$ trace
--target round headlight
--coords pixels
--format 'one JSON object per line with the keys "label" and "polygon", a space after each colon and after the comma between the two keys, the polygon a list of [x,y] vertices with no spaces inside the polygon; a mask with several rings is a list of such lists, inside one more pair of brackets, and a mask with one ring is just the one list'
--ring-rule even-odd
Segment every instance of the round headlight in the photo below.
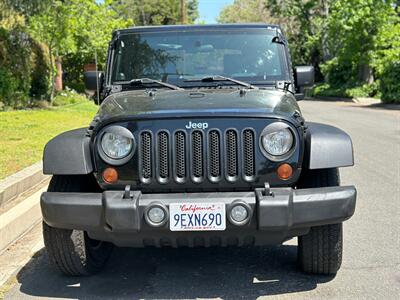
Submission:
{"label": "round headlight", "polygon": [[280,157],[288,153],[292,150],[294,142],[294,137],[292,131],[286,124],[282,123],[276,123],[270,125],[265,128],[262,134],[261,139],[262,146],[268,155],[275,157]]}
{"label": "round headlight", "polygon": [[101,145],[102,149],[106,155],[113,159],[120,159],[125,157],[129,154],[132,149],[133,145],[133,141],[131,138],[114,133],[107,132],[102,136]]}

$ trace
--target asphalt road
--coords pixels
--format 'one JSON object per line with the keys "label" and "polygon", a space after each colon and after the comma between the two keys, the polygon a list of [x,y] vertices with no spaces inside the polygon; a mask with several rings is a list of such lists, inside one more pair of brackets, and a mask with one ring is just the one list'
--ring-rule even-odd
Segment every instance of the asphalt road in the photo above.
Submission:
{"label": "asphalt road", "polygon": [[355,184],[358,190],[358,201],[355,216],[345,223],[343,266],[335,278],[304,275],[296,269],[296,241],[291,241],[287,245],[264,248],[240,249],[156,249],[150,250],[118,249],[114,252],[106,270],[99,275],[88,278],[70,278],[61,276],[50,268],[43,250],[39,251],[18,274],[15,286],[6,294],[5,299],[63,298],[70,299],[91,299],[95,298],[110,299],[185,299],[200,298],[249,299],[273,297],[279,298],[314,299],[328,298],[333,299],[400,299],[400,293],[400,158],[400,111],[365,107],[350,103],[304,102],[300,104],[307,120],[327,123],[340,127],[350,134],[354,142],[356,166],[342,170],[342,184]]}

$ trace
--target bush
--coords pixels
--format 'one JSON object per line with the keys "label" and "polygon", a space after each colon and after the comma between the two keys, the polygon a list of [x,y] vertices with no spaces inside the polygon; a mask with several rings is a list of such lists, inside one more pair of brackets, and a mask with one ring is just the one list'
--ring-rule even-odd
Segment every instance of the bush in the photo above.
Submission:
{"label": "bush", "polygon": [[38,44],[26,33],[26,29],[22,26],[18,26],[9,31],[0,27],[0,99],[3,109],[9,108],[21,108],[26,107],[29,103],[29,98],[40,99],[48,95],[49,87],[49,68],[46,62],[47,58],[45,49]]}
{"label": "bush", "polygon": [[17,91],[18,87],[18,82],[11,72],[3,67],[0,66],[0,102],[2,103],[2,107],[10,106],[12,104],[12,100],[14,95]]}
{"label": "bush", "polygon": [[80,94],[73,90],[67,89],[66,90],[61,92],[57,94],[53,101],[53,105],[56,106],[61,106],[78,103],[88,101],[90,100],[85,96]]}
{"label": "bush", "polygon": [[32,98],[37,99],[47,98],[50,90],[50,71],[49,60],[48,55],[46,50],[43,46],[36,42],[32,40],[32,48],[31,63],[32,67],[31,76],[31,84],[29,94]]}
{"label": "bush", "polygon": [[343,98],[366,97],[375,97],[379,95],[378,90],[379,86],[378,82],[371,84],[356,84],[353,86],[343,86],[345,85],[339,87],[331,85],[327,83],[317,84],[311,91],[311,96],[336,97]]}
{"label": "bush", "polygon": [[388,103],[400,103],[400,62],[388,62],[384,67],[380,80],[380,88],[382,96],[381,97],[382,101]]}
{"label": "bush", "polygon": [[28,96],[30,85],[30,44],[29,37],[19,28],[10,31],[0,28],[0,56],[1,76],[0,101],[6,106],[15,107],[13,108],[24,106],[28,103]]}

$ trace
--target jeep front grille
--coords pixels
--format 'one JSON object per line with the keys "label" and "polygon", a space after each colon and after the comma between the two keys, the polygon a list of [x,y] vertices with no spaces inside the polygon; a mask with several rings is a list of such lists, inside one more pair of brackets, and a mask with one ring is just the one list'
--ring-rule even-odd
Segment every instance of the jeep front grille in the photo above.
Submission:
{"label": "jeep front grille", "polygon": [[253,180],[256,174],[255,163],[255,153],[256,137],[253,129],[247,129],[240,131],[233,129],[229,129],[223,132],[216,129],[211,129],[207,131],[197,130],[189,131],[179,130],[172,133],[167,130],[163,130],[155,132],[144,131],[139,134],[139,169],[140,180],[144,183],[149,183],[155,181],[162,183],[167,183],[171,181],[182,183],[191,181],[197,183],[201,183],[207,180],[216,183],[224,179],[234,183],[242,178],[247,181]]}

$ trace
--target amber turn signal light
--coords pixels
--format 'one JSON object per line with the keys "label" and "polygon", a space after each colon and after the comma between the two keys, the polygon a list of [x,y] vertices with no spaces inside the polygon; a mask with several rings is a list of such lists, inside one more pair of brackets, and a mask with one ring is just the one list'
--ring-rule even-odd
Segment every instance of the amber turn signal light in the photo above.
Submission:
{"label": "amber turn signal light", "polygon": [[285,163],[279,166],[277,170],[277,175],[278,175],[280,179],[285,180],[289,179],[292,175],[293,174],[293,170],[291,166],[289,164]]}
{"label": "amber turn signal light", "polygon": [[115,183],[118,179],[118,172],[113,168],[106,168],[103,172],[103,180],[108,183]]}

